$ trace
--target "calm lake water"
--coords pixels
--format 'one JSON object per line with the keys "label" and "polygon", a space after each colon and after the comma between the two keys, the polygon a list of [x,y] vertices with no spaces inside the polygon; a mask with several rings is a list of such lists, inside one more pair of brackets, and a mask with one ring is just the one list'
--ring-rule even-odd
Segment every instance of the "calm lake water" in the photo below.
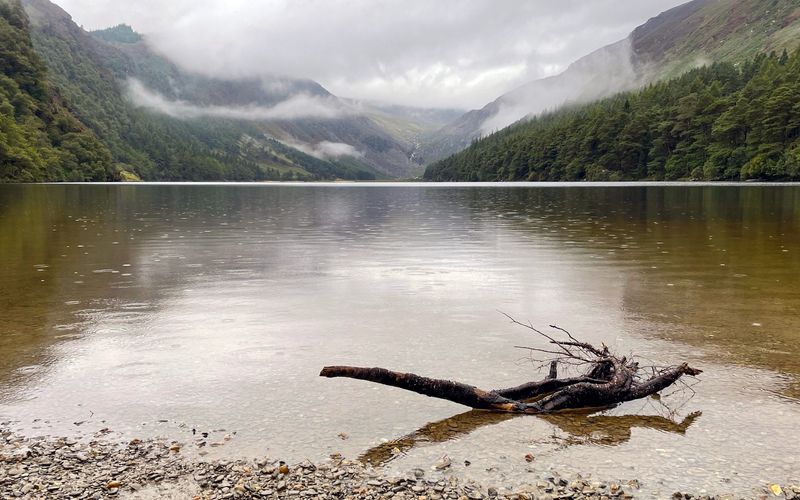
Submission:
{"label": "calm lake water", "polygon": [[[191,428],[211,432],[211,442],[233,437],[223,446],[208,449],[212,456],[268,456],[293,461],[324,458],[334,452],[382,463],[398,448],[404,453],[386,466],[394,470],[427,469],[446,452],[454,461],[452,472],[502,485],[515,485],[542,471],[588,472],[602,479],[639,478],[653,496],[667,495],[679,488],[717,492],[748,492],[762,483],[800,481],[800,187],[768,185],[513,185],[322,184],[318,185],[45,185],[0,187],[0,420],[27,434],[86,435],[106,426],[122,439],[162,434],[191,443]],[[469,412],[457,405],[359,381],[318,378],[320,367],[330,364],[379,366],[468,382],[487,388],[512,385],[543,376],[515,345],[540,345],[539,340],[509,323],[498,310],[543,327],[555,323],[590,341],[641,356],[644,364],[666,364],[686,360],[705,370],[698,384],[658,400],[636,401],[594,416],[516,417]]]}

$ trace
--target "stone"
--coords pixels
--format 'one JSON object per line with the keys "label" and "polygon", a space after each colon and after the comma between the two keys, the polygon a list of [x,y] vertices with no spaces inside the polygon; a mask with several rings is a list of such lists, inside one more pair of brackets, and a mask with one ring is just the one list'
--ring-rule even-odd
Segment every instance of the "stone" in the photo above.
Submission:
{"label": "stone", "polygon": [[437,470],[442,470],[446,469],[450,467],[452,463],[451,459],[447,455],[443,455],[432,467],[432,469]]}

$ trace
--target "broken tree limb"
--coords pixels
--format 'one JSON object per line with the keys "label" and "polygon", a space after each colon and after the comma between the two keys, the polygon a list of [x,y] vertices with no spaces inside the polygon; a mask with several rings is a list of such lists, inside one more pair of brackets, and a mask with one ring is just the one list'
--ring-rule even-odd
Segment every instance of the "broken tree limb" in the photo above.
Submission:
{"label": "broken tree limb", "polygon": [[477,409],[515,412],[519,412],[526,407],[524,403],[506,398],[492,391],[484,391],[473,386],[448,380],[434,379],[413,374],[397,372],[381,368],[365,368],[345,366],[328,366],[321,371],[320,376],[331,378],[342,377],[364,380],[407,390],[424,395],[447,400]]}
{"label": "broken tree limb", "polygon": [[[653,371],[649,378],[642,378],[639,363],[611,354],[605,345],[600,349],[584,342],[579,341],[564,329],[551,325],[553,329],[568,336],[568,340],[561,341],[530,326],[511,319],[514,323],[530,329],[557,346],[557,352],[529,347],[531,351],[550,353],[559,356],[550,362],[550,373],[545,379],[506,389],[485,390],[459,382],[425,377],[410,373],[395,372],[384,368],[366,368],[347,366],[331,366],[323,368],[320,375],[327,378],[343,377],[369,381],[403,389],[428,396],[447,400],[477,409],[501,412],[533,414],[548,414],[566,410],[610,407],[624,402],[643,398],[657,393],[675,383],[682,377],[699,375],[702,371],[691,367],[686,363]],[[585,376],[567,378],[557,378],[557,366],[559,362],[589,365]]]}

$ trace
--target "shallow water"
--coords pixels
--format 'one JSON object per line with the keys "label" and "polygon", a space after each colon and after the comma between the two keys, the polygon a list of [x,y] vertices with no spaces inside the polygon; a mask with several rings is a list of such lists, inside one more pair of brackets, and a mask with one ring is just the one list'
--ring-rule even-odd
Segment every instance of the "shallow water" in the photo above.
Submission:
{"label": "shallow water", "polygon": [[[655,497],[680,489],[745,492],[762,483],[798,481],[797,430],[800,419],[800,187],[769,185],[495,185],[338,184],[332,185],[72,185],[0,186],[0,420],[30,434],[81,434],[107,427],[122,436],[166,435],[189,441],[192,429],[211,432],[210,442],[230,438],[211,455],[267,455],[292,461],[323,458],[334,451],[380,463],[401,451],[387,466],[398,471],[431,466],[445,452],[454,460],[453,472],[510,486],[551,468],[610,478],[639,478]],[[645,365],[687,360],[705,370],[698,384],[662,399],[632,402],[599,416],[511,417],[469,412],[456,405],[358,381],[318,378],[320,367],[331,364],[380,366],[469,382],[487,388],[511,385],[542,376],[516,345],[537,345],[539,340],[507,322],[498,310],[543,327],[555,322],[587,340],[641,356]]]}

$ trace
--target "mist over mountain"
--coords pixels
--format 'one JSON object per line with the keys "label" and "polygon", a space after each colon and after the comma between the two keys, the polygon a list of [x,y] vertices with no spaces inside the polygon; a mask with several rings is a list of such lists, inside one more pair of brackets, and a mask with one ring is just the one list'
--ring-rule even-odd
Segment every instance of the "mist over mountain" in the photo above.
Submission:
{"label": "mist over mountain", "polygon": [[[218,48],[179,56],[188,48],[175,41],[178,33],[210,21],[199,3],[170,31],[162,26],[156,42],[125,23],[89,32],[76,24],[68,12],[47,0],[2,0],[8,42],[2,60],[7,70],[4,102],[13,107],[26,94],[25,106],[16,106],[13,118],[5,117],[7,166],[4,179],[73,180],[315,180],[419,177],[427,164],[465,148],[473,141],[520,121],[567,106],[587,103],[683,74],[690,69],[720,61],[743,62],[757,54],[796,46],[800,38],[800,10],[794,0],[695,0],[670,9],[634,29],[627,37],[576,60],[559,74],[522,84],[482,108],[464,113],[446,106],[431,108],[339,97],[311,78],[280,76],[280,70],[297,73],[303,61],[286,59],[299,48],[286,49],[285,54],[270,47],[254,53],[260,31],[251,40],[225,30]],[[495,21],[477,31],[503,34],[483,47],[467,44],[476,56],[452,62],[430,61],[422,50],[424,39],[386,53],[381,47],[363,47],[352,40],[406,40],[407,35],[382,24],[387,33],[352,33],[353,39],[333,44],[326,33],[307,41],[312,45],[328,42],[337,47],[358,53],[356,59],[396,55],[396,61],[376,60],[378,77],[373,67],[352,73],[382,89],[390,79],[398,89],[440,84],[456,93],[502,78],[512,83],[523,71],[550,73],[558,64],[546,65],[549,69],[528,68],[534,53],[540,63],[586,37],[595,15],[597,26],[614,26],[606,1],[590,5],[572,1],[562,7],[547,3],[538,11],[525,4],[499,12],[507,26],[536,26],[537,19],[575,27],[575,32],[539,40],[551,27],[531,36],[531,41],[503,29]],[[443,21],[443,34],[471,27],[488,4],[473,5]],[[329,75],[335,66],[316,53],[305,61],[309,70]],[[430,46],[435,57],[454,58],[464,41],[453,40],[453,47]],[[401,14],[397,22],[412,24],[420,21],[421,11]],[[308,20],[309,25],[290,15],[302,32],[322,21]],[[403,65],[415,54],[420,64],[402,74]],[[276,67],[258,64],[268,48]],[[349,13],[331,19],[329,28],[355,14]],[[492,44],[498,44],[497,65],[489,55]],[[219,51],[229,50],[231,74]],[[644,4],[636,3],[633,15],[640,15]],[[660,1],[654,5],[674,5],[675,0]],[[400,9],[400,4],[387,4],[387,10]],[[442,33],[429,39],[443,43]],[[164,43],[171,40],[180,46],[171,48]],[[265,13],[250,5],[255,16]],[[208,54],[207,69],[200,56]],[[274,36],[290,36],[285,29]],[[168,9],[175,16],[177,3]]]}
{"label": "mist over mountain", "polygon": [[731,0],[695,0],[666,11],[638,27],[625,39],[595,51],[572,64],[560,75],[531,82],[503,95],[480,109],[471,111],[439,130],[423,145],[422,152],[426,162],[432,162],[465,148],[475,139],[501,129],[521,119],[556,109],[566,103],[586,103],[668,77],[677,76],[690,69],[715,61],[741,61],[757,53],[795,47],[800,36],[798,5],[794,0],[745,1]]}
{"label": "mist over mountain", "polygon": [[615,42],[654,14],[678,4],[683,0],[510,0],[505,2],[448,0],[383,0],[376,6],[373,0],[280,1],[260,2],[220,2],[213,0],[139,0],[130,3],[117,0],[58,0],[59,4],[73,15],[78,23],[96,29],[126,22],[145,35],[155,51],[191,72],[222,79],[284,75],[292,78],[313,79],[337,96],[372,102],[377,101],[412,107],[469,109],[481,105],[524,83],[562,71],[570,63],[597,48]]}
{"label": "mist over mountain", "polygon": [[[796,180],[800,178],[800,16],[800,4],[791,0],[697,0],[666,12],[635,30],[626,41],[628,56],[609,58],[607,49],[593,53],[556,78],[536,82],[502,98],[457,122],[463,135],[450,134],[447,146],[460,147],[468,137],[482,134],[475,127],[500,124],[532,110],[530,116],[471,143],[465,150],[427,166],[425,178],[432,180],[526,180],[569,181],[640,180]],[[562,99],[562,106],[539,110],[536,92],[542,99]]]}
{"label": "mist over mountain", "polygon": [[422,171],[422,164],[414,158],[421,137],[442,125],[452,114],[388,106],[383,108],[364,102],[338,98],[312,80],[264,76],[235,79],[218,79],[187,71],[152,49],[146,38],[125,24],[89,33],[76,25],[66,11],[46,0],[25,0],[23,4],[30,19],[30,37],[48,72],[48,77],[69,103],[74,115],[107,144],[116,165],[113,170],[146,179],[194,179],[337,178],[405,177]]}

